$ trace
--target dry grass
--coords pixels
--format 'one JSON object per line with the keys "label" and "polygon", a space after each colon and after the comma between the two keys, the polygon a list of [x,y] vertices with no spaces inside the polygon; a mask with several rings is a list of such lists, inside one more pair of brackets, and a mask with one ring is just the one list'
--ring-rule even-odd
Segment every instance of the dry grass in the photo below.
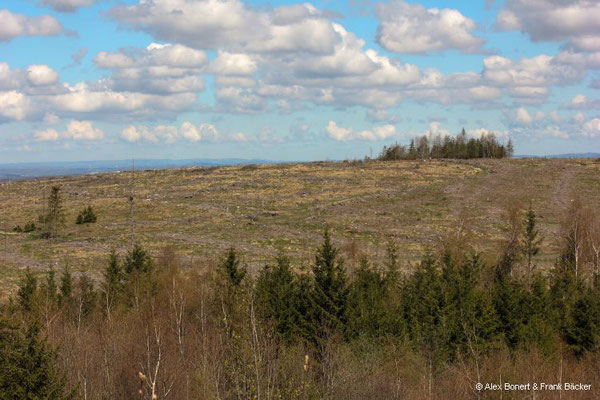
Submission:
{"label": "dry grass", "polygon": [[[395,239],[404,260],[414,260],[455,230],[463,220],[472,228],[473,242],[482,249],[492,250],[500,238],[503,211],[512,204],[527,206],[530,200],[540,215],[541,228],[546,238],[538,264],[550,266],[557,252],[556,236],[564,207],[575,191],[587,201],[600,205],[600,162],[589,160],[476,160],[467,162],[449,161],[418,162],[414,161],[359,163],[316,163],[179,169],[135,172],[137,240],[154,253],[167,244],[173,245],[196,265],[212,261],[230,245],[237,246],[252,270],[264,264],[281,249],[295,260],[305,262],[311,258],[325,224],[334,230],[334,238],[351,265],[357,252],[380,260],[389,237]],[[67,222],[59,238],[48,240],[35,239],[29,234],[4,235],[0,248],[0,282],[4,288],[13,288],[19,270],[28,265],[39,270],[68,263],[75,270],[99,272],[111,248],[124,252],[129,243],[129,195],[132,181],[131,172],[44,179],[0,184],[0,231],[9,232],[14,227],[36,219],[45,204],[44,198],[53,184],[62,187]],[[96,224],[78,225],[74,224],[77,213],[89,203],[99,216]]]}

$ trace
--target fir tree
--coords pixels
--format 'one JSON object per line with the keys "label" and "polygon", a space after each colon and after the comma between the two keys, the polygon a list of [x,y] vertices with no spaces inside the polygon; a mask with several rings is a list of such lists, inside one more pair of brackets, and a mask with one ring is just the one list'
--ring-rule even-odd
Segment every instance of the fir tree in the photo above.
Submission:
{"label": "fir tree", "polygon": [[56,354],[39,336],[39,326],[34,323],[24,332],[15,324],[5,319],[0,319],[0,399],[20,399],[33,400],[42,399],[65,400],[75,398],[75,393],[67,389],[66,377],[59,372],[56,363]]}

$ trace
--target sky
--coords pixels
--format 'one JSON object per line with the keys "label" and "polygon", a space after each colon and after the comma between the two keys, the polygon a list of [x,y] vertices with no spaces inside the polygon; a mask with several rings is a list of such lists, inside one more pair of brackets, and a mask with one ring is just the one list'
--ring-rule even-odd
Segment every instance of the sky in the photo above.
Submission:
{"label": "sky", "polygon": [[280,160],[354,159],[377,154],[385,144],[407,143],[411,137],[424,134],[456,135],[463,127],[471,137],[492,132],[503,142],[511,138],[518,154],[543,155],[600,151],[600,3],[596,0],[531,0],[415,1],[325,0],[308,3],[285,0],[3,0],[0,4],[0,163],[148,158],[254,158]]}

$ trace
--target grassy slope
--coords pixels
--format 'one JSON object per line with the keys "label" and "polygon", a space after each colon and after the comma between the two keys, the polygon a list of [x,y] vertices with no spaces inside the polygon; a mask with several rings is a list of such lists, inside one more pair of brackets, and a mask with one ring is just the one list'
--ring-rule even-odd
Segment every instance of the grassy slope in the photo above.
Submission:
{"label": "grassy slope", "polygon": [[[319,163],[187,169],[135,172],[136,211],[136,239],[154,253],[167,244],[175,245],[194,266],[209,265],[228,246],[233,245],[240,249],[252,270],[267,262],[281,248],[294,259],[306,262],[319,242],[321,229],[326,223],[333,228],[336,241],[351,265],[359,251],[378,259],[382,257],[387,238],[394,237],[405,260],[412,260],[461,226],[461,221],[472,227],[473,241],[490,252],[500,237],[503,210],[511,204],[527,205],[531,201],[540,214],[541,227],[546,238],[538,263],[550,267],[557,252],[556,234],[564,208],[575,192],[592,204],[600,204],[600,162],[589,160],[474,160],[466,162],[444,161],[425,162]],[[44,197],[52,185],[61,185],[66,211],[66,224],[60,239],[36,240],[27,234],[5,235],[0,246],[0,288],[13,288],[19,270],[28,265],[37,270],[43,270],[52,264],[59,267],[67,263],[76,271],[93,271],[98,274],[112,248],[124,253],[129,243],[129,204],[127,199],[133,182],[131,172],[4,183],[0,184],[0,231],[9,232],[13,226],[35,220],[45,205]],[[98,223],[81,226],[74,224],[76,213],[90,203],[98,214]]]}

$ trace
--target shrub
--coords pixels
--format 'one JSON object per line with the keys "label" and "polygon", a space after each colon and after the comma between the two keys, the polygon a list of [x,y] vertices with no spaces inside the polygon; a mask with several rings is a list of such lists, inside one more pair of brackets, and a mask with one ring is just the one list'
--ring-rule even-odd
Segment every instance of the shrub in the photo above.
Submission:
{"label": "shrub", "polygon": [[76,224],[94,223],[97,221],[97,217],[90,205],[88,206],[82,210],[78,215],[76,220]]}

